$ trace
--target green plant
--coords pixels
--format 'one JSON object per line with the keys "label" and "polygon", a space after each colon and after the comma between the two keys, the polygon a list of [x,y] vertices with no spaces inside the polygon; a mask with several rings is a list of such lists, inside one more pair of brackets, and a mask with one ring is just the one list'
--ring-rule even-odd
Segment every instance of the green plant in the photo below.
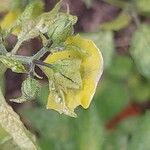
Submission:
{"label": "green plant", "polygon": [[[1,77],[8,68],[17,73],[23,73],[27,75],[27,78],[23,81],[21,89],[22,95],[21,97],[15,98],[9,100],[17,103],[21,103],[27,101],[35,99],[40,91],[41,86],[38,80],[34,78],[35,76],[40,79],[40,78],[35,71],[35,66],[37,66],[47,75],[49,82],[49,96],[48,100],[47,107],[55,110],[62,114],[63,113],[72,117],[76,117],[74,110],[78,105],[82,105],[84,108],[88,108],[90,104],[91,100],[96,88],[98,81],[102,73],[103,65],[103,61],[101,53],[92,41],[85,39],[78,35],[74,35],[73,26],[77,22],[77,17],[70,15],[69,12],[64,13],[59,11],[61,2],[57,3],[55,7],[50,12],[42,13],[38,16],[35,13],[35,9],[39,8],[39,2],[31,2],[25,9],[8,28],[4,28],[4,22],[1,23],[2,28],[0,30],[0,53]],[[2,126],[8,133],[12,137],[18,148],[31,150],[35,149],[39,149],[37,145],[34,137],[24,126],[19,117],[13,110],[6,102],[2,93],[0,90],[0,109],[1,113],[0,122]],[[26,41],[33,39],[33,38],[38,37],[42,40],[43,47],[33,56],[28,56],[18,55],[17,52],[22,44]],[[13,34],[17,35],[17,42],[13,49],[9,53],[7,50],[4,43],[9,34]],[[51,53],[44,62],[41,58],[47,52]],[[5,21],[13,14],[8,14],[4,20]],[[95,65],[90,66],[92,61]],[[85,92],[89,89],[89,93]],[[11,139],[8,137],[7,141]]]}

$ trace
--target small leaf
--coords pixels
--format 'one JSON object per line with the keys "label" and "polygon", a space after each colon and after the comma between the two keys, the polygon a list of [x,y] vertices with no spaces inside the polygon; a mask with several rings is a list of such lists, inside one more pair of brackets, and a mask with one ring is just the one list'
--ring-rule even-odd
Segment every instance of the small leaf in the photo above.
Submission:
{"label": "small leaf", "polygon": [[138,30],[134,33],[131,45],[131,47],[130,51],[133,58],[139,71],[142,75],[148,79],[150,79],[150,29],[149,25],[144,24],[140,26]]}
{"label": "small leaf", "polygon": [[[25,20],[25,22],[23,22],[22,29],[18,36],[18,41],[17,43],[12,51],[12,52],[16,52],[18,48],[19,48],[22,43],[23,42],[36,37],[40,35],[40,33],[44,33],[43,34],[47,32],[49,27],[53,21],[53,20],[56,16],[60,7],[60,3],[58,3],[54,8],[53,10],[47,13],[44,13],[42,14],[34,20],[33,19]],[[31,10],[34,11],[29,8],[31,7],[27,8],[27,13],[25,10],[24,14],[28,14],[26,15],[28,16],[24,18],[30,18],[30,14],[29,16]],[[28,13],[28,9],[30,10]],[[23,18],[24,15],[21,17]],[[32,6],[31,8],[33,8]]]}
{"label": "small leaf", "polygon": [[81,88],[82,84],[82,81],[81,76],[79,71],[80,71],[81,60],[77,59],[66,59],[58,61],[53,64],[55,69],[54,78],[55,78],[57,83],[61,85],[62,87],[67,88],[72,88],[77,89]]}
{"label": "small leaf", "polygon": [[76,22],[77,21],[77,17],[69,15],[70,14],[60,13],[57,16],[57,17],[51,25],[48,30],[48,35],[52,40],[54,44],[58,44],[65,41],[67,38],[68,37],[72,35],[74,31],[73,30],[73,26]]}
{"label": "small leaf", "polygon": [[35,29],[36,23],[35,21],[30,21],[32,20],[25,22],[22,27],[22,29],[18,36],[18,40],[17,45],[19,43],[21,46],[21,43],[30,39],[37,37],[39,35],[39,31],[36,27]]}
{"label": "small leaf", "polygon": [[4,64],[6,68],[10,68],[13,72],[20,73],[25,73],[26,71],[24,66],[18,61],[9,57],[0,55],[0,61]]}
{"label": "small leaf", "polygon": [[24,81],[23,81],[21,89],[22,95],[22,96],[16,99],[11,99],[10,101],[16,102],[17,103],[21,103],[26,101],[35,99],[37,97],[40,90],[40,86],[38,81],[30,77],[29,77]]}
{"label": "small leaf", "polygon": [[145,0],[139,1],[141,0],[135,0],[135,3],[138,10],[141,14],[148,16],[150,16],[150,1],[149,0]]}
{"label": "small leaf", "polygon": [[128,85],[131,98],[131,100],[139,102],[148,101],[146,100],[150,99],[150,81],[146,80],[143,80],[143,79],[140,75],[136,73],[135,75],[135,73],[133,74],[128,79]]}
{"label": "small leaf", "polygon": [[126,56],[115,56],[111,66],[107,69],[107,71],[111,77],[115,78],[116,79],[128,79],[130,75],[132,72],[133,66],[133,62],[131,58]]}
{"label": "small leaf", "polygon": [[39,82],[37,80],[30,77],[29,77],[22,83],[22,87],[21,88],[23,96],[25,96],[25,98],[29,99],[33,99],[38,95],[40,88]]}
{"label": "small leaf", "polygon": [[[17,26],[23,24],[27,21],[36,17],[40,14],[41,14],[43,5],[44,4],[40,1],[36,2],[36,1],[29,3],[26,7],[24,11],[22,13],[18,18],[15,23],[14,26]],[[36,13],[35,11],[36,9]]]}
{"label": "small leaf", "polygon": [[[79,132],[77,137],[78,143],[79,141],[78,148],[80,150],[99,150],[103,149],[102,147],[104,139],[103,129],[101,125],[100,116],[99,118],[98,113],[94,104],[94,107],[92,104],[92,106],[88,112],[83,112],[79,117],[77,121],[76,126],[78,126],[79,130],[76,132]],[[87,138],[88,140],[88,145],[87,142]]]}
{"label": "small leaf", "polygon": [[98,87],[98,91],[96,95],[94,100],[96,101],[96,105],[100,116],[103,121],[106,121],[115,116],[124,109],[124,107],[128,104],[130,99],[129,94],[129,92],[125,84],[117,80],[113,80],[109,77],[104,80],[102,80],[101,85],[102,86]]}
{"label": "small leaf", "polygon": [[107,22],[101,25],[100,28],[100,29],[105,30],[112,30],[117,31],[122,29],[129,25],[130,22],[132,18],[127,12],[123,11],[124,12],[121,12],[117,18],[109,22]]}
{"label": "small leaf", "polygon": [[148,111],[144,116],[139,119],[139,122],[135,131],[132,136],[130,144],[128,144],[128,149],[131,150],[135,150],[133,149],[140,150],[149,150],[150,148],[150,143],[149,145],[150,137],[150,120],[149,116],[150,114]]}

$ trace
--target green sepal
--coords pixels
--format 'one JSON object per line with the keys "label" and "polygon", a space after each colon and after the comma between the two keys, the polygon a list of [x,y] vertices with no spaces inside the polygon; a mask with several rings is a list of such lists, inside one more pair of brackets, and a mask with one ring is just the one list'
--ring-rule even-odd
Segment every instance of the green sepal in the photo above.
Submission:
{"label": "green sepal", "polygon": [[36,1],[29,3],[21,14],[14,23],[13,23],[8,32],[10,33],[11,32],[17,28],[17,27],[21,27],[25,24],[24,23],[36,17],[42,13],[43,9],[43,5],[42,1]]}
{"label": "green sepal", "polygon": [[27,101],[27,99],[25,97],[21,96],[21,97],[14,99],[10,99],[9,101],[17,103],[22,103]]}
{"label": "green sepal", "polygon": [[48,30],[48,35],[52,40],[54,44],[58,44],[65,41],[67,38],[68,37],[72,35],[74,31],[73,29],[73,25],[77,22],[77,17],[67,14],[63,13],[59,13],[53,23]]}
{"label": "green sepal", "polygon": [[[34,12],[34,8],[33,5],[30,6],[26,8],[25,12],[20,17],[22,18],[20,22],[19,21],[15,24],[20,24],[22,21],[22,29],[18,36],[18,41],[13,51],[17,51],[15,50],[19,48],[17,47],[20,47],[21,43],[28,40],[36,37],[40,35],[40,33],[45,34],[48,30],[49,27],[52,23],[58,12],[60,8],[60,1],[59,4],[58,2],[52,11],[41,14],[40,16],[33,20],[29,14],[31,14],[28,12]],[[27,18],[23,20],[23,16],[27,16],[24,18]]]}
{"label": "green sepal", "polygon": [[80,73],[80,70],[81,60],[77,59],[66,59],[58,61],[53,64],[54,68],[54,77],[56,81],[57,84],[62,86],[64,88],[69,88],[78,89],[82,87],[82,81]]}
{"label": "green sepal", "polygon": [[22,84],[21,91],[22,89],[22,94],[27,100],[31,100],[35,98],[36,98],[36,97],[38,94],[40,89],[40,85],[38,81],[37,80],[30,77],[28,77]]}
{"label": "green sepal", "polygon": [[21,103],[26,101],[35,99],[38,95],[40,90],[40,85],[38,81],[37,80],[30,77],[29,77],[24,81],[23,81],[21,89],[22,95],[21,97],[14,99],[9,100],[17,103]]}

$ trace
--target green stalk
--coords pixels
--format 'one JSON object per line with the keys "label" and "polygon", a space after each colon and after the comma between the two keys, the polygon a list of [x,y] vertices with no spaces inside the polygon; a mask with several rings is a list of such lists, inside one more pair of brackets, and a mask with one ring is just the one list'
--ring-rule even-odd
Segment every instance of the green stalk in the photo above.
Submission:
{"label": "green stalk", "polygon": [[21,47],[22,42],[20,41],[21,42],[18,41],[14,47],[11,52],[12,54],[16,54],[19,49],[20,45]]}

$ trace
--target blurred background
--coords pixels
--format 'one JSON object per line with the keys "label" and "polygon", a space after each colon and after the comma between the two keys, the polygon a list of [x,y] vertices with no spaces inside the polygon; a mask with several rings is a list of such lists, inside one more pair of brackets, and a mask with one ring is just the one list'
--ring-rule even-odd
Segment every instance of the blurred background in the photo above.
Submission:
{"label": "blurred background", "polygon": [[[150,115],[149,111],[150,107],[150,0],[63,0],[62,5],[62,9],[65,10],[67,5],[69,5],[70,13],[78,17],[78,21],[75,27],[75,33],[79,33],[83,36],[93,40],[102,52],[104,59],[104,72],[89,110],[84,110],[79,107],[76,111],[78,115],[76,119],[61,115],[54,111],[45,109],[48,95],[48,89],[47,80],[41,72],[37,70],[40,75],[45,79],[41,81],[42,85],[41,92],[36,100],[22,104],[18,104],[9,102],[10,98],[20,95],[21,82],[25,79],[25,75],[13,73],[11,70],[7,70],[4,77],[0,80],[5,92],[5,96],[8,102],[21,117],[21,119],[29,130],[36,135],[38,143],[42,150],[136,150],[150,150]],[[1,25],[5,17],[10,11],[14,12],[21,11],[25,8],[25,6],[33,0],[0,0],[0,23]],[[39,39],[33,39],[22,46],[18,54],[27,55],[31,55],[37,52],[42,46]],[[37,11],[47,11],[51,10],[57,1],[55,0],[39,0],[40,4]],[[10,51],[16,42],[16,36],[10,35],[7,40],[7,47]],[[0,129],[0,142],[5,136],[3,129]],[[13,149],[12,147],[4,149],[6,150]],[[8,22],[11,18],[7,18]]]}

